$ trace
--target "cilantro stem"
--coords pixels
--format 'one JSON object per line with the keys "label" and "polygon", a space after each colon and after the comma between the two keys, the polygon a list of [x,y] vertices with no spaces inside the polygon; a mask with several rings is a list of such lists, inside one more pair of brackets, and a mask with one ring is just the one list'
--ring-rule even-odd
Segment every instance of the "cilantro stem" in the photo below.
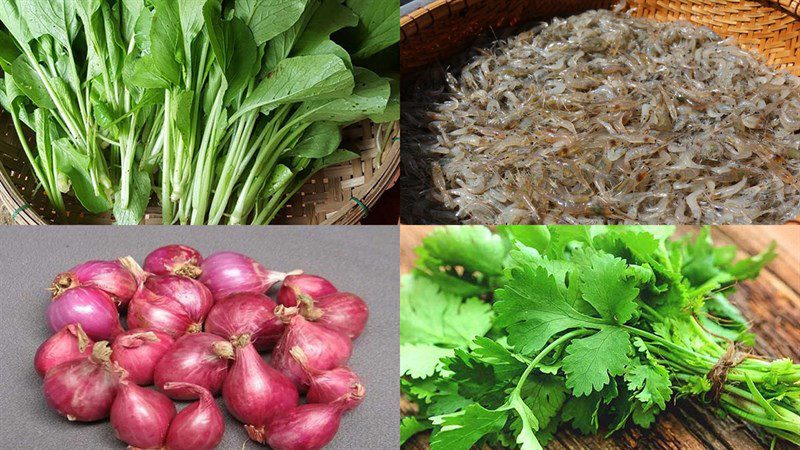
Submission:
{"label": "cilantro stem", "polygon": [[514,390],[518,394],[521,390],[525,382],[532,371],[546,355],[550,353],[554,349],[558,347],[562,344],[576,337],[592,334],[593,330],[579,329],[568,332],[548,345],[533,358],[523,373]]}

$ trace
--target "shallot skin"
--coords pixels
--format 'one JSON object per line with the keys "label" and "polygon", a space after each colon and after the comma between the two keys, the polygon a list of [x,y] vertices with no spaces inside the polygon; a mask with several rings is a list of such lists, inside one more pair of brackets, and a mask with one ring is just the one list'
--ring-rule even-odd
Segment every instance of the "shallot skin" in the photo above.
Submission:
{"label": "shallot skin", "polygon": [[45,398],[50,407],[71,421],[91,422],[107,418],[117,392],[119,381],[118,376],[113,370],[109,360],[110,351],[105,340],[95,344],[91,355],[85,358],[66,362],[54,367],[48,371],[44,379],[43,389]]}
{"label": "shallot skin", "polygon": [[195,391],[200,400],[179,411],[173,419],[170,425],[166,440],[166,448],[170,450],[213,450],[222,439],[225,428],[224,419],[211,393],[206,389],[190,383],[167,383],[164,387],[166,391],[178,388]]}
{"label": "shallot skin", "polygon": [[[219,393],[228,372],[229,360],[234,359],[234,351],[231,343],[220,337],[209,333],[198,333],[185,335],[176,340],[175,344],[166,352],[156,365],[154,372],[154,384],[162,390],[167,382],[182,382],[195,384],[207,389],[214,395]],[[165,393],[170,397],[176,400],[192,400],[198,398],[196,392],[186,389],[177,388]]]}
{"label": "shallot skin", "polygon": [[195,320],[201,322],[203,321],[213,305],[214,300],[210,292],[206,286],[196,280],[184,277],[171,275],[149,277],[144,283],[150,291],[157,295],[170,298],[182,305],[187,314]]}
{"label": "shallot skin", "polygon": [[87,357],[91,352],[93,342],[83,331],[79,323],[66,325],[59,331],[42,343],[38,349],[34,358],[34,365],[36,370],[40,376],[44,377],[48,370],[62,363]]}
{"label": "shallot skin", "polygon": [[264,351],[272,349],[277,341],[283,333],[285,326],[282,321],[275,316],[274,311],[276,304],[265,294],[242,293],[232,295],[217,301],[207,316],[205,324],[205,331],[218,335],[227,339],[237,338],[244,334],[249,334],[256,349],[260,351]]}
{"label": "shallot skin", "polygon": [[85,333],[94,340],[109,340],[123,331],[116,305],[111,297],[104,291],[94,287],[75,287],[64,292],[52,300],[47,309],[47,319],[51,330],[56,331],[71,323],[80,323]]}
{"label": "shallot skin", "polygon": [[203,272],[199,279],[203,283],[209,288],[215,299],[220,299],[236,293],[252,293],[261,294],[265,293],[276,283],[284,279],[286,274],[269,270],[256,261],[244,255],[233,252],[217,252],[205,259],[201,268]]}
{"label": "shallot skin", "polygon": [[88,261],[58,275],[52,283],[51,290],[55,298],[69,289],[80,286],[98,288],[109,294],[120,307],[127,305],[137,288],[137,281],[129,269],[120,261]]}
{"label": "shallot skin", "polygon": [[295,274],[291,275],[287,275],[278,291],[277,298],[278,303],[288,307],[297,306],[298,302],[297,297],[299,293],[315,299],[319,297],[331,294],[336,293],[337,289],[331,282],[324,278],[319,276],[307,274]]}
{"label": "shallot skin", "polygon": [[200,267],[203,261],[203,257],[197,250],[191,247],[182,245],[175,244],[161,247],[151,252],[145,259],[143,268],[147,272],[156,275],[177,275],[192,278],[198,278],[202,272]]}
{"label": "shallot skin", "polygon": [[176,408],[172,401],[162,393],[141,387],[134,383],[122,381],[110,412],[110,420],[118,438],[132,447],[144,449],[154,449],[162,446],[166,438],[170,423],[176,414]]}
{"label": "shallot skin", "polygon": [[345,365],[352,354],[352,342],[348,337],[340,332],[325,325],[310,322],[301,316],[295,315],[289,319],[286,331],[276,345],[272,357],[271,364],[282,373],[292,380],[299,389],[303,389],[307,387],[310,380],[307,374],[291,354],[292,348],[299,347],[305,354],[308,360],[308,367],[322,371]]}
{"label": "shallot skin", "polygon": [[138,385],[145,386],[153,384],[155,365],[174,343],[173,338],[166,333],[157,330],[133,329],[118,335],[114,340],[111,347],[112,351],[111,360],[127,371],[127,379]]}
{"label": "shallot skin", "polygon": [[330,403],[347,395],[348,401],[343,404],[344,410],[350,410],[354,409],[362,403],[365,395],[365,389],[359,377],[351,370],[345,367],[339,367],[329,371],[325,371],[316,376],[311,379],[308,391],[306,397],[308,403]]}
{"label": "shallot skin", "polygon": [[368,319],[369,314],[367,305],[362,299],[354,294],[343,291],[313,299],[313,303],[309,301],[305,315],[310,320],[327,325],[344,333],[352,339],[356,339],[362,333]]}
{"label": "shallot skin", "polygon": [[297,346],[290,350],[291,355],[301,367],[310,381],[306,397],[307,403],[332,403],[338,400],[342,404],[343,410],[350,410],[356,408],[363,401],[365,394],[365,389],[359,377],[350,369],[346,367],[339,367],[325,371],[316,370],[308,366],[308,361],[304,351]]}
{"label": "shallot skin", "polygon": [[338,430],[343,409],[339,405],[314,403],[301,405],[296,407],[277,417],[271,422],[268,428],[266,441],[273,450],[317,450],[322,448],[334,438]]}
{"label": "shallot skin", "polygon": [[292,408],[298,404],[299,394],[290,380],[269,365],[261,358],[245,334],[236,345],[236,358],[223,384],[222,394],[227,410],[238,420],[246,424],[246,429],[251,436],[259,436],[273,418]]}
{"label": "shallot skin", "polygon": [[207,288],[197,281],[189,278],[171,275],[151,276],[141,283],[129,306],[128,320],[130,327],[156,329],[177,338],[184,334],[201,331],[204,318],[213,305],[213,298]]}

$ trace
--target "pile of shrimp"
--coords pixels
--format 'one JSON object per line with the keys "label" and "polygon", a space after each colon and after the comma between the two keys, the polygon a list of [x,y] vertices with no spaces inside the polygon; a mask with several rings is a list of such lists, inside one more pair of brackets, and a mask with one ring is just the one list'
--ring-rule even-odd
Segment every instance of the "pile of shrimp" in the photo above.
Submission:
{"label": "pile of shrimp", "polygon": [[[706,28],[683,21],[662,23],[602,9],[551,22],[474,51],[458,74],[445,73],[446,90],[416,89],[404,103],[405,161],[407,222],[518,223],[782,223],[800,215],[800,78],[771,68],[755,56]],[[406,128],[423,130],[423,136],[406,133]]]}

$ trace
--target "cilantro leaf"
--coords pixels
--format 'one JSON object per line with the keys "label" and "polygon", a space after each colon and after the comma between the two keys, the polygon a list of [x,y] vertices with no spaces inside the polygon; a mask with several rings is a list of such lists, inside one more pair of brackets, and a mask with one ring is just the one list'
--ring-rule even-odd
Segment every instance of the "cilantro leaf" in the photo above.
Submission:
{"label": "cilantro leaf", "polygon": [[415,417],[405,417],[401,420],[400,427],[400,443],[401,445],[410,438],[418,433],[432,428],[434,426],[428,421],[421,421]]}
{"label": "cilantro leaf", "polygon": [[518,352],[529,355],[539,351],[551,337],[563,331],[575,328],[598,328],[603,322],[599,319],[581,313],[572,306],[558,287],[552,274],[546,268],[524,263],[510,270],[503,288],[496,291],[494,309],[497,314],[496,325],[508,328],[508,341]]}
{"label": "cilantro leaf", "polygon": [[635,287],[635,280],[628,278],[628,266],[624,260],[604,252],[588,249],[583,249],[573,254],[578,256],[580,268],[580,288],[584,300],[590,304],[599,312],[602,317],[619,324],[623,324],[630,320],[637,308],[635,300],[639,293],[639,289]]}
{"label": "cilantro leaf", "polygon": [[542,446],[537,439],[534,432],[539,429],[539,424],[537,419],[527,404],[522,399],[516,390],[512,395],[510,404],[518,414],[521,421],[521,426],[516,440],[522,450],[542,450]]}
{"label": "cilantro leaf", "polygon": [[471,404],[461,411],[456,413],[432,417],[431,421],[438,427],[431,436],[430,446],[431,450],[468,450],[479,440],[488,434],[500,432],[508,418],[508,413],[504,411],[487,410],[478,404]]}
{"label": "cilantro leaf", "polygon": [[423,239],[423,243],[416,251],[419,257],[417,261],[417,272],[427,275],[445,290],[464,296],[481,295],[490,291],[493,286],[494,278],[502,274],[503,262],[509,250],[508,243],[500,236],[493,234],[487,227],[477,226],[449,226],[436,229]]}
{"label": "cilantro leaf", "polygon": [[593,391],[599,391],[610,381],[610,377],[622,375],[626,366],[630,360],[628,354],[632,351],[629,334],[623,330],[614,328],[606,328],[591,336],[573,340],[566,348],[567,355],[563,358],[562,368],[566,374],[566,386],[572,389],[574,395],[579,396],[589,395]]}
{"label": "cilantro leaf", "polygon": [[451,357],[454,353],[453,349],[444,348],[429,344],[401,344],[400,349],[400,369],[401,375],[408,375],[414,378],[423,378],[430,377],[443,366],[441,358]]}
{"label": "cilantro leaf", "polygon": [[510,352],[507,348],[493,340],[483,337],[476,337],[473,343],[472,355],[478,360],[488,364],[492,366],[495,374],[500,379],[509,379],[520,376],[526,367],[526,364],[515,355]]}
{"label": "cilantro leaf", "polygon": [[463,300],[459,296],[443,292],[440,287],[430,280],[419,276],[407,275],[402,278],[400,300],[400,343],[422,343],[436,345],[448,348],[455,348],[465,346],[470,343],[475,336],[482,336],[491,328],[492,316],[490,305],[478,299]]}
{"label": "cilantro leaf", "polygon": [[671,383],[668,372],[662,365],[635,365],[627,370],[624,377],[628,385],[629,390],[636,393],[635,397],[645,405],[656,405],[660,411],[666,408],[666,403],[672,395]]}

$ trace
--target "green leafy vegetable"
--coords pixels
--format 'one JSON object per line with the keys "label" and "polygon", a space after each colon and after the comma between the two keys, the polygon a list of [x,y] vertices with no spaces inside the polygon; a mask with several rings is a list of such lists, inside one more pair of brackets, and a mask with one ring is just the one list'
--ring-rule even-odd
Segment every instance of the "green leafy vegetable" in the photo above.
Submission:
{"label": "green leafy vegetable", "polygon": [[570,426],[583,433],[613,432],[631,423],[648,428],[674,397],[690,396],[757,426],[781,439],[800,445],[800,365],[786,359],[769,361],[746,352],[741,347],[752,341],[745,318],[727,298],[738,282],[752,278],[775,257],[774,244],[758,255],[735,262],[736,248],[713,246],[708,227],[696,235],[670,239],[675,228],[617,226],[498,227],[495,233],[484,227],[437,228],[418,248],[417,269],[401,283],[401,385],[404,395],[419,406],[419,415],[404,419],[403,436],[432,428],[431,449],[468,449],[482,443],[534,450],[548,443],[559,426]]}
{"label": "green leafy vegetable", "polygon": [[372,64],[366,57],[377,51],[397,52],[399,31],[396,2],[381,0],[349,5],[333,0],[0,0],[0,102],[9,113],[20,137],[27,125],[38,135],[36,150],[23,145],[30,166],[56,211],[64,213],[63,193],[74,196],[92,214],[112,211],[118,223],[140,223],[151,198],[158,199],[165,224],[267,224],[314,173],[330,165],[357,158],[357,154],[339,149],[342,127],[372,117],[381,122],[399,119],[398,58],[376,69],[353,66],[353,59]]}

